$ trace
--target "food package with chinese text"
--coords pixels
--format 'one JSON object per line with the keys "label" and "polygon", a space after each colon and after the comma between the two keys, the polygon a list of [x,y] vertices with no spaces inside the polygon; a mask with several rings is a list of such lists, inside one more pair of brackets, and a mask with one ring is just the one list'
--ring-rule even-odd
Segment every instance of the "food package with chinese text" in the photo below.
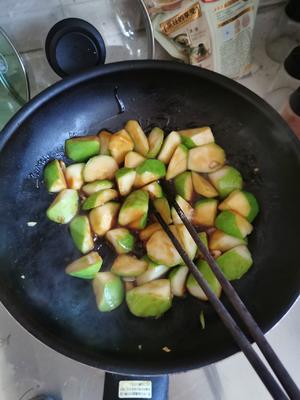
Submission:
{"label": "food package with chinese text", "polygon": [[186,63],[216,71],[231,78],[239,78],[248,74],[251,69],[251,44],[252,36],[258,4],[258,0],[145,0],[152,22],[156,39],[165,50],[173,57]]}

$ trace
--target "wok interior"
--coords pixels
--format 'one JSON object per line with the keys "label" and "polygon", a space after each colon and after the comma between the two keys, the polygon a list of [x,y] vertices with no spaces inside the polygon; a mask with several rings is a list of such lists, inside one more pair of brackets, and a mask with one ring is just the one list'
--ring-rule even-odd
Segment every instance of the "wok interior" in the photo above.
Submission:
{"label": "wok interior", "polygon": [[[60,226],[47,220],[45,211],[51,200],[42,182],[43,167],[51,158],[64,157],[63,144],[72,135],[94,134],[104,128],[115,131],[121,128],[128,119],[138,119],[147,132],[154,126],[159,126],[168,131],[204,125],[211,126],[217,142],[225,149],[229,162],[240,170],[245,180],[245,187],[255,194],[261,206],[261,212],[255,223],[255,230],[248,242],[255,264],[246,275],[234,285],[263,329],[267,330],[281,317],[297,296],[300,273],[298,257],[300,187],[298,183],[300,160],[297,146],[276,114],[260,103],[256,105],[252,96],[236,85],[231,89],[229,81],[204,71],[166,64],[160,67],[140,63],[134,68],[127,68],[125,64],[111,70],[109,66],[92,77],[53,96],[48,92],[48,100],[42,101],[40,108],[30,114],[4,146],[0,155],[0,268],[1,272],[0,289],[1,299],[10,312],[31,332],[45,343],[69,356],[91,365],[118,372],[147,373],[155,374],[195,368],[220,359],[236,351],[236,347],[209,305],[189,296],[184,299],[174,299],[174,306],[161,319],[139,319],[130,314],[125,304],[110,313],[98,313],[90,283],[66,276],[64,270],[66,264],[80,255],[72,243],[67,226]],[[114,92],[116,87],[126,111],[120,115]],[[111,256],[104,246],[100,251],[107,266]],[[206,328],[202,331],[199,317],[201,310],[205,313]],[[37,221],[37,226],[27,227],[28,221]],[[172,350],[168,353],[161,350],[165,346]]]}

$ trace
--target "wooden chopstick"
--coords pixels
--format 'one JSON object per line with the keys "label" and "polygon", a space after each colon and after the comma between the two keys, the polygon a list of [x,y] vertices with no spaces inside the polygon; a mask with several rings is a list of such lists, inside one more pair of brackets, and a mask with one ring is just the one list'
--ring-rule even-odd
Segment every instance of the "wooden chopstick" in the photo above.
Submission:
{"label": "wooden chopstick", "polygon": [[172,189],[171,184],[167,182],[163,182],[163,188],[170,204],[174,207],[183,223],[186,227],[195,242],[202,253],[205,259],[217,278],[221,285],[225,294],[241,319],[247,328],[250,334],[256,343],[278,379],[291,399],[300,399],[300,392],[297,386],[265,337],[262,331],[245,305],[231,284],[226,278],[218,266],[215,260],[200,239],[198,234],[195,228],[187,218],[175,199],[175,195]]}
{"label": "wooden chopstick", "polygon": [[[243,352],[274,399],[288,399],[288,398],[263,362],[252,347],[250,342],[238,326],[223,304],[214,293],[196,266],[186,253],[177,239],[173,234],[163,219],[150,202],[150,210],[155,216],[170,239],[185,263],[208,298],[222,321],[229,331],[240,348]],[[174,207],[177,206],[176,210],[184,223],[186,222],[192,226],[175,200],[170,194],[168,190],[165,190],[165,194],[169,201]],[[285,382],[285,386],[287,386],[289,390],[289,395],[291,399],[299,399],[299,391],[297,387],[290,377],[289,377],[294,386],[294,388]],[[199,250],[200,249],[209,265],[215,264],[217,269],[219,269],[211,255],[207,256],[208,251],[200,240]],[[244,320],[242,313],[241,319]],[[223,280],[226,280],[225,275]]]}

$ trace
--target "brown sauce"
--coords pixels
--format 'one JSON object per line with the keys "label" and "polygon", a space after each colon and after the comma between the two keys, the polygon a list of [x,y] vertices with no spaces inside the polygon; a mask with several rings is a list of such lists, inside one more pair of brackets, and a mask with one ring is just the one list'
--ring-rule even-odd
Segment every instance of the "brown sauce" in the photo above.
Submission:
{"label": "brown sauce", "polygon": [[[141,241],[139,235],[141,230],[132,228],[128,226],[122,226],[118,224],[118,218],[116,217],[113,222],[112,226],[110,230],[120,228],[124,228],[128,229],[135,239],[135,244],[134,248],[131,253],[138,258],[143,257],[146,253],[145,242]],[[115,257],[117,254],[112,244],[105,238],[105,235],[101,237],[94,232],[92,232],[95,244],[94,250],[101,252],[101,250],[108,249],[115,253]],[[206,232],[208,236],[215,230],[215,228],[202,225],[195,225],[197,232]],[[192,196],[192,200],[189,202],[193,208],[198,200],[205,199],[205,198],[194,191]],[[145,228],[149,225],[153,223],[157,222],[155,217],[148,213],[147,224],[146,222]],[[88,196],[80,189],[79,193],[81,201],[80,202],[80,207]],[[119,202],[121,207],[127,196],[120,196],[112,201]],[[90,210],[87,211],[81,210],[81,215],[89,215]],[[118,187],[115,178],[113,181],[114,187]]]}

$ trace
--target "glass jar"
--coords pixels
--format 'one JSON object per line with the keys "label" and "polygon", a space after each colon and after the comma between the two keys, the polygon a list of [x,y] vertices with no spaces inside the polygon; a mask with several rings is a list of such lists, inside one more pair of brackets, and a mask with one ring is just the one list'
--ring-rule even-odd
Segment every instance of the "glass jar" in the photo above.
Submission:
{"label": "glass jar", "polygon": [[29,87],[27,77],[22,59],[21,58],[13,44],[4,31],[0,27],[0,131],[6,123],[29,99]]}

